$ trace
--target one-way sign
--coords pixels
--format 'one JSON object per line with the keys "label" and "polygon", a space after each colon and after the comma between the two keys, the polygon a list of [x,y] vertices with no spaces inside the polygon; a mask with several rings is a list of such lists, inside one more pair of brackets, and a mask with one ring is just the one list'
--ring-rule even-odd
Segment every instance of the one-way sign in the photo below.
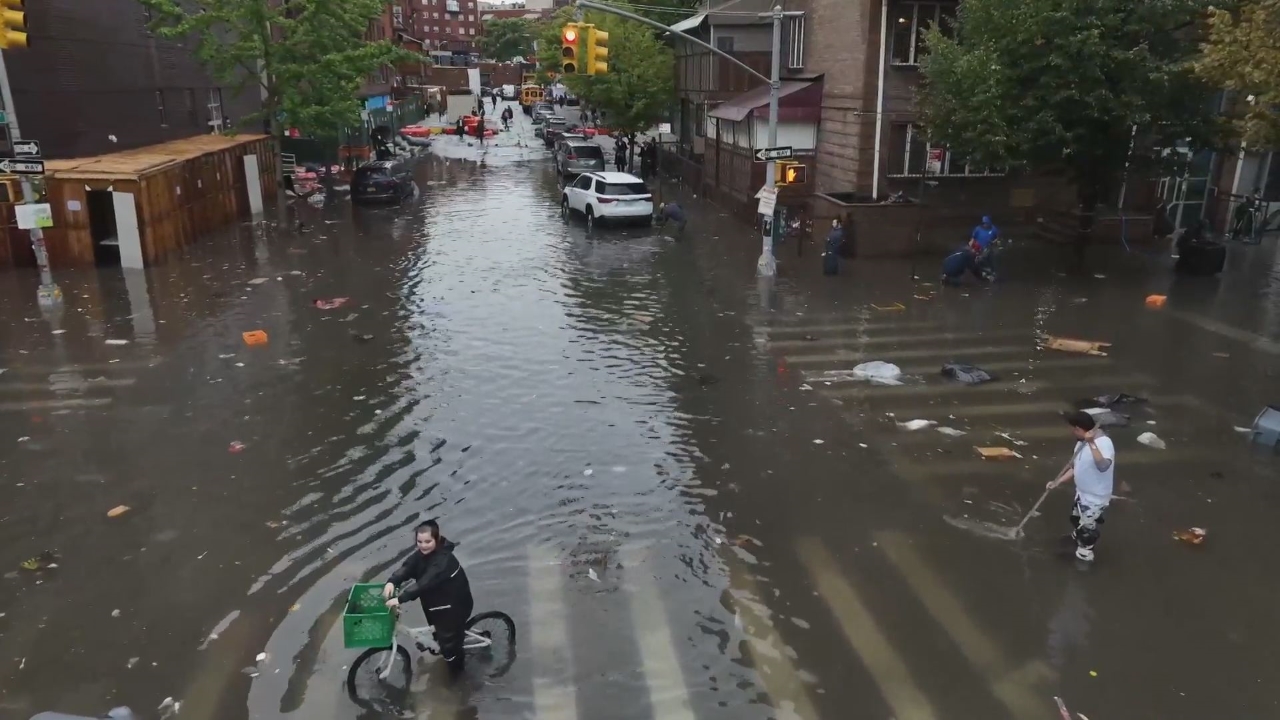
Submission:
{"label": "one-way sign", "polygon": [[43,175],[45,172],[45,165],[43,160],[26,160],[4,159],[0,161],[0,172],[17,174],[22,175]]}
{"label": "one-way sign", "polygon": [[757,162],[766,162],[772,160],[784,160],[794,158],[794,151],[792,147],[784,146],[785,147],[764,148],[757,150],[754,157]]}
{"label": "one-way sign", "polygon": [[39,157],[41,153],[40,142],[32,140],[21,140],[13,142],[13,151],[16,156],[21,157]]}

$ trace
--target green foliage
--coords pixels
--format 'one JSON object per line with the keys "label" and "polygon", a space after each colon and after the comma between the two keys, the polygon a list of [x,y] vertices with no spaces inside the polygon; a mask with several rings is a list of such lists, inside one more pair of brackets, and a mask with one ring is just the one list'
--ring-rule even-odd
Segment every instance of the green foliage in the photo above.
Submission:
{"label": "green foliage", "polygon": [[[606,112],[609,128],[628,132],[639,132],[647,130],[665,118],[674,100],[674,57],[670,49],[645,25],[602,13],[586,13],[584,21],[608,33],[608,74],[595,76],[575,75],[561,78],[570,91],[589,106]],[[543,25],[538,35],[538,65],[540,77],[545,78],[560,71],[561,32],[565,23],[573,21],[572,9],[558,13]],[[588,62],[585,35],[582,42],[583,63]]]}
{"label": "green foliage", "polygon": [[1244,0],[1236,12],[1216,8],[1210,11],[1208,37],[1201,47],[1202,55],[1196,63],[1197,72],[1212,84],[1233,92],[1236,99],[1231,110],[1232,122],[1247,146],[1258,148],[1280,148],[1280,0]]}
{"label": "green foliage", "polygon": [[1195,148],[1212,143],[1216,131],[1211,88],[1194,76],[1190,62],[1197,46],[1190,31],[1205,8],[1206,0],[964,0],[959,6],[958,26],[950,39],[935,27],[926,37],[927,51],[919,103],[931,140],[978,163],[1043,170],[1065,170],[1077,184],[1082,206],[1091,211],[1101,195],[1113,189],[1129,159],[1136,168],[1159,161],[1161,150],[1188,141]]}
{"label": "green foliage", "polygon": [[484,57],[501,62],[507,62],[518,56],[528,58],[532,53],[534,26],[529,20],[522,18],[496,18],[484,22],[484,34],[478,43]]}
{"label": "green foliage", "polygon": [[368,43],[364,38],[372,20],[382,15],[388,0],[180,0],[141,0],[154,14],[153,29],[164,38],[192,38],[197,44],[197,54],[217,79],[241,89],[257,85],[265,95],[262,114],[270,119],[275,135],[282,126],[297,127],[310,134],[331,135],[340,127],[356,124],[362,104],[355,96],[370,73],[399,61],[418,61],[422,58],[383,40]]}

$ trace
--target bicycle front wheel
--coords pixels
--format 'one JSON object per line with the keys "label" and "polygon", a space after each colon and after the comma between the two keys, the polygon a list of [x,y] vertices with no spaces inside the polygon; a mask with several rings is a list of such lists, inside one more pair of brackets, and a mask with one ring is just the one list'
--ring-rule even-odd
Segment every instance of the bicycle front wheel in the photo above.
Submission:
{"label": "bicycle front wheel", "polygon": [[466,623],[466,636],[463,643],[468,666],[477,667],[490,678],[498,678],[505,674],[514,663],[516,656],[516,630],[514,621],[503,612],[491,611],[475,615]]}
{"label": "bicycle front wheel", "polygon": [[[349,697],[355,704],[370,711],[397,716],[408,710],[410,684],[412,676],[412,662],[408,650],[397,644],[393,652],[391,647],[368,648],[353,662],[349,670],[346,683]],[[389,673],[387,666],[391,662]]]}

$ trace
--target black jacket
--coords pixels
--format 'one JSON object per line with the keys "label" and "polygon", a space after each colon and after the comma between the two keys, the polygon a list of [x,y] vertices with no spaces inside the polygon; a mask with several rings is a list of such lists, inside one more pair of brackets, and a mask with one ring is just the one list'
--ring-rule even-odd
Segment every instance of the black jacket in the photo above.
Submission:
{"label": "black jacket", "polygon": [[415,550],[389,578],[386,582],[398,586],[410,580],[416,581],[414,585],[399,594],[398,599],[402,604],[415,600],[422,600],[424,610],[448,606],[469,608],[472,600],[468,577],[453,552],[457,544],[442,538],[438,547],[427,556]]}

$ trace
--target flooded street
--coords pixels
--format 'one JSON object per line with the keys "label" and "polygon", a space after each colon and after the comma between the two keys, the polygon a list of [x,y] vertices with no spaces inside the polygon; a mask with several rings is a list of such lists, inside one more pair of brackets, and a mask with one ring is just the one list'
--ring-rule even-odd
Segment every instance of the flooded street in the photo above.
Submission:
{"label": "flooded street", "polygon": [[[58,318],[40,314],[31,276],[0,277],[0,718],[26,718],[45,709],[93,716],[125,704],[149,719],[166,696],[180,701],[184,720],[380,718],[349,700],[343,681],[359,650],[343,649],[341,612],[352,583],[381,582],[412,547],[414,524],[437,516],[469,575],[477,610],[505,610],[517,623],[517,657],[508,674],[444,690],[433,657],[421,661],[406,717],[563,720],[1055,718],[1055,695],[1091,720],[1275,716],[1280,632],[1270,621],[1280,583],[1270,569],[1278,461],[1236,430],[1280,398],[1280,276],[1273,237],[1259,248],[1234,248],[1227,275],[1190,284],[1173,283],[1156,256],[1095,256],[1096,271],[1068,276],[1048,249],[1015,246],[1003,260],[1007,280],[990,288],[912,284],[909,262],[851,263],[839,278],[821,278],[814,252],[781,246],[782,278],[764,285],[753,276],[759,239],[713,206],[689,197],[690,227],[679,243],[650,228],[586,230],[561,218],[555,174],[541,149],[495,146],[482,165],[458,160],[478,150],[458,145],[415,166],[420,195],[401,208],[290,205],[307,231],[246,227],[205,240],[185,259],[135,275],[111,271],[58,274],[67,302]],[[1016,526],[1071,454],[1071,435],[1059,415],[1077,399],[1124,392],[1146,398],[1116,430],[1117,487],[1093,566],[1079,566],[1064,542],[1072,489],[1056,489],[1016,543],[966,531],[943,516]],[[886,387],[847,381],[837,373],[871,359],[897,363],[906,384]],[[1040,333],[1113,343],[1105,357],[1036,349]],[[999,379],[969,388],[938,375],[944,361],[975,363]],[[982,461],[974,446],[1006,446],[1021,458]],[[1198,547],[1171,538],[1194,525],[1209,532]],[[56,553],[56,567],[19,568],[45,551]],[[919,418],[964,434],[898,426]],[[1165,310],[1142,307],[1152,292],[1170,296]],[[1156,432],[1167,450],[1138,443],[1142,432]],[[267,344],[247,345],[241,333],[265,330]],[[315,300],[350,299],[325,310]]]}

